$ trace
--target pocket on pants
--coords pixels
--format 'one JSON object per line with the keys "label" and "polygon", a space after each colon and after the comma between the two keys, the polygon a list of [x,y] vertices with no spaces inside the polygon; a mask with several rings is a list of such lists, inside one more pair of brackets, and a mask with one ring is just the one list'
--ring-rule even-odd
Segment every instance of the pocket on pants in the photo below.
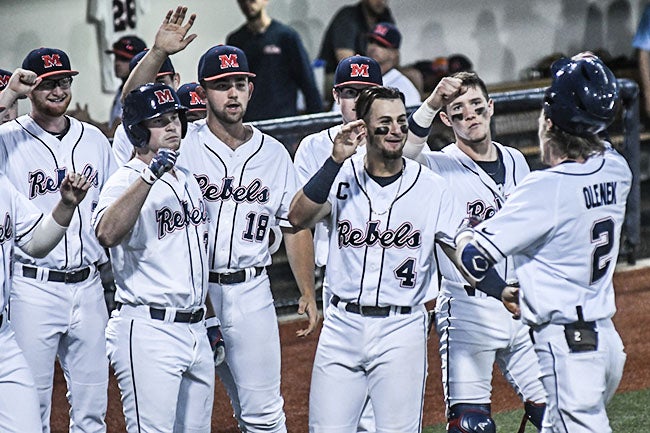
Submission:
{"label": "pocket on pants", "polygon": [[598,411],[600,406],[604,405],[603,397],[606,390],[606,374],[607,364],[604,353],[598,351],[571,353],[565,350],[561,356],[556,361],[557,388],[559,394],[559,403],[562,410],[569,412],[585,412]]}

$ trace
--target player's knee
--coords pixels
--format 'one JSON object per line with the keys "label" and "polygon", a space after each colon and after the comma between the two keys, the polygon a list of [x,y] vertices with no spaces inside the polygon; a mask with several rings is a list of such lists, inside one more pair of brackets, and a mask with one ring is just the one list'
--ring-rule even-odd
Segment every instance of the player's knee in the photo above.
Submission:
{"label": "player's knee", "polygon": [[450,408],[447,429],[448,433],[496,433],[496,426],[494,421],[491,417],[491,409],[489,404],[466,404],[462,403],[454,405]]}
{"label": "player's knee", "polygon": [[544,415],[546,407],[546,403],[537,403],[530,401],[525,401],[525,412],[526,416],[531,423],[540,431],[542,427],[542,422]]}

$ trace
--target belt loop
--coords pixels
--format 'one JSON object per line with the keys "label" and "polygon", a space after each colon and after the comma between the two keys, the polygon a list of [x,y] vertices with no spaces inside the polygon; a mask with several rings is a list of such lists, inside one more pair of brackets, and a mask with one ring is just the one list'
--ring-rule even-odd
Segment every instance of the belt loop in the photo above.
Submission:
{"label": "belt loop", "polygon": [[245,269],[245,276],[246,274],[245,280],[246,282],[251,280],[255,276],[255,272],[256,272],[254,267],[250,267]]}
{"label": "belt loop", "polygon": [[176,315],[176,308],[170,307],[166,307],[168,308],[164,308],[165,312],[164,321],[167,322],[174,322]]}
{"label": "belt loop", "polygon": [[48,268],[40,267],[36,267],[36,278],[37,280],[47,282],[49,277],[49,270]]}

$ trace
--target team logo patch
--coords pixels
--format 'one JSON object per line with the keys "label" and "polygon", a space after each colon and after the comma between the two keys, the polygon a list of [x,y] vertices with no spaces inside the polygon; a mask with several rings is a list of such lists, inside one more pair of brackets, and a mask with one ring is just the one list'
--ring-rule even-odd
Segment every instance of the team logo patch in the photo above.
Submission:
{"label": "team logo patch", "polygon": [[229,55],[222,54],[224,55],[219,55],[220,65],[220,69],[239,68],[238,58],[238,54],[227,54]]}
{"label": "team logo patch", "polygon": [[377,25],[376,25],[373,31],[373,33],[383,35],[381,36],[386,36],[389,30],[386,26],[379,24]]}
{"label": "team logo patch", "polygon": [[9,81],[10,77],[10,75],[2,74],[4,75],[0,75],[0,87],[4,88],[5,87],[6,87]]}
{"label": "team logo patch", "polygon": [[353,63],[350,65],[351,69],[350,77],[354,78],[355,77],[363,77],[368,78],[369,76],[369,65],[367,64],[359,64]]}
{"label": "team logo patch", "polygon": [[61,67],[63,66],[61,61],[60,58],[59,54],[52,54],[50,55],[44,55],[40,57],[43,61],[43,66],[46,70],[47,69],[54,67]]}
{"label": "team logo patch", "polygon": [[174,101],[174,98],[172,94],[170,89],[163,89],[154,91],[156,97],[158,102],[158,104],[162,104],[172,102]]}
{"label": "team logo patch", "polygon": [[205,105],[205,103],[194,90],[189,92],[190,98],[190,103],[189,101],[190,106],[200,106]]}

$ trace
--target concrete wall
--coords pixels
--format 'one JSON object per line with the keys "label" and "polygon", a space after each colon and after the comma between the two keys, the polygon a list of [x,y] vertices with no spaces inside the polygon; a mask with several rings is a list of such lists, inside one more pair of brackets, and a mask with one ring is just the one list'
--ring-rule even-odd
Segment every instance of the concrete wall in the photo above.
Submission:
{"label": "concrete wall", "polygon": [[[517,80],[523,70],[545,56],[555,52],[570,54],[586,49],[606,49],[614,56],[634,54],[630,44],[644,5],[645,0],[539,0],[390,0],[390,5],[403,35],[402,64],[457,53],[464,54],[474,61],[475,68],[488,83]],[[107,120],[112,95],[101,92],[97,27],[87,19],[90,2],[111,0],[0,0],[1,11],[0,20],[3,36],[0,40],[0,68],[13,69],[20,65],[27,52],[39,46],[50,46],[64,49],[71,57],[72,66],[82,73],[75,79],[73,103],[88,104],[92,116],[100,120]],[[196,80],[196,63],[201,54],[212,45],[223,43],[227,34],[244,22],[235,0],[187,0],[186,5],[198,15],[193,31],[200,36],[185,51],[174,56],[173,61],[184,82]],[[299,31],[311,56],[316,56],[324,29],[337,9],[354,1],[338,0],[270,0],[269,10],[272,16],[293,26]],[[139,17],[138,32],[150,45],[166,11],[178,4],[178,0],[138,0],[145,11]],[[28,111],[28,102],[21,101],[20,112]]]}

